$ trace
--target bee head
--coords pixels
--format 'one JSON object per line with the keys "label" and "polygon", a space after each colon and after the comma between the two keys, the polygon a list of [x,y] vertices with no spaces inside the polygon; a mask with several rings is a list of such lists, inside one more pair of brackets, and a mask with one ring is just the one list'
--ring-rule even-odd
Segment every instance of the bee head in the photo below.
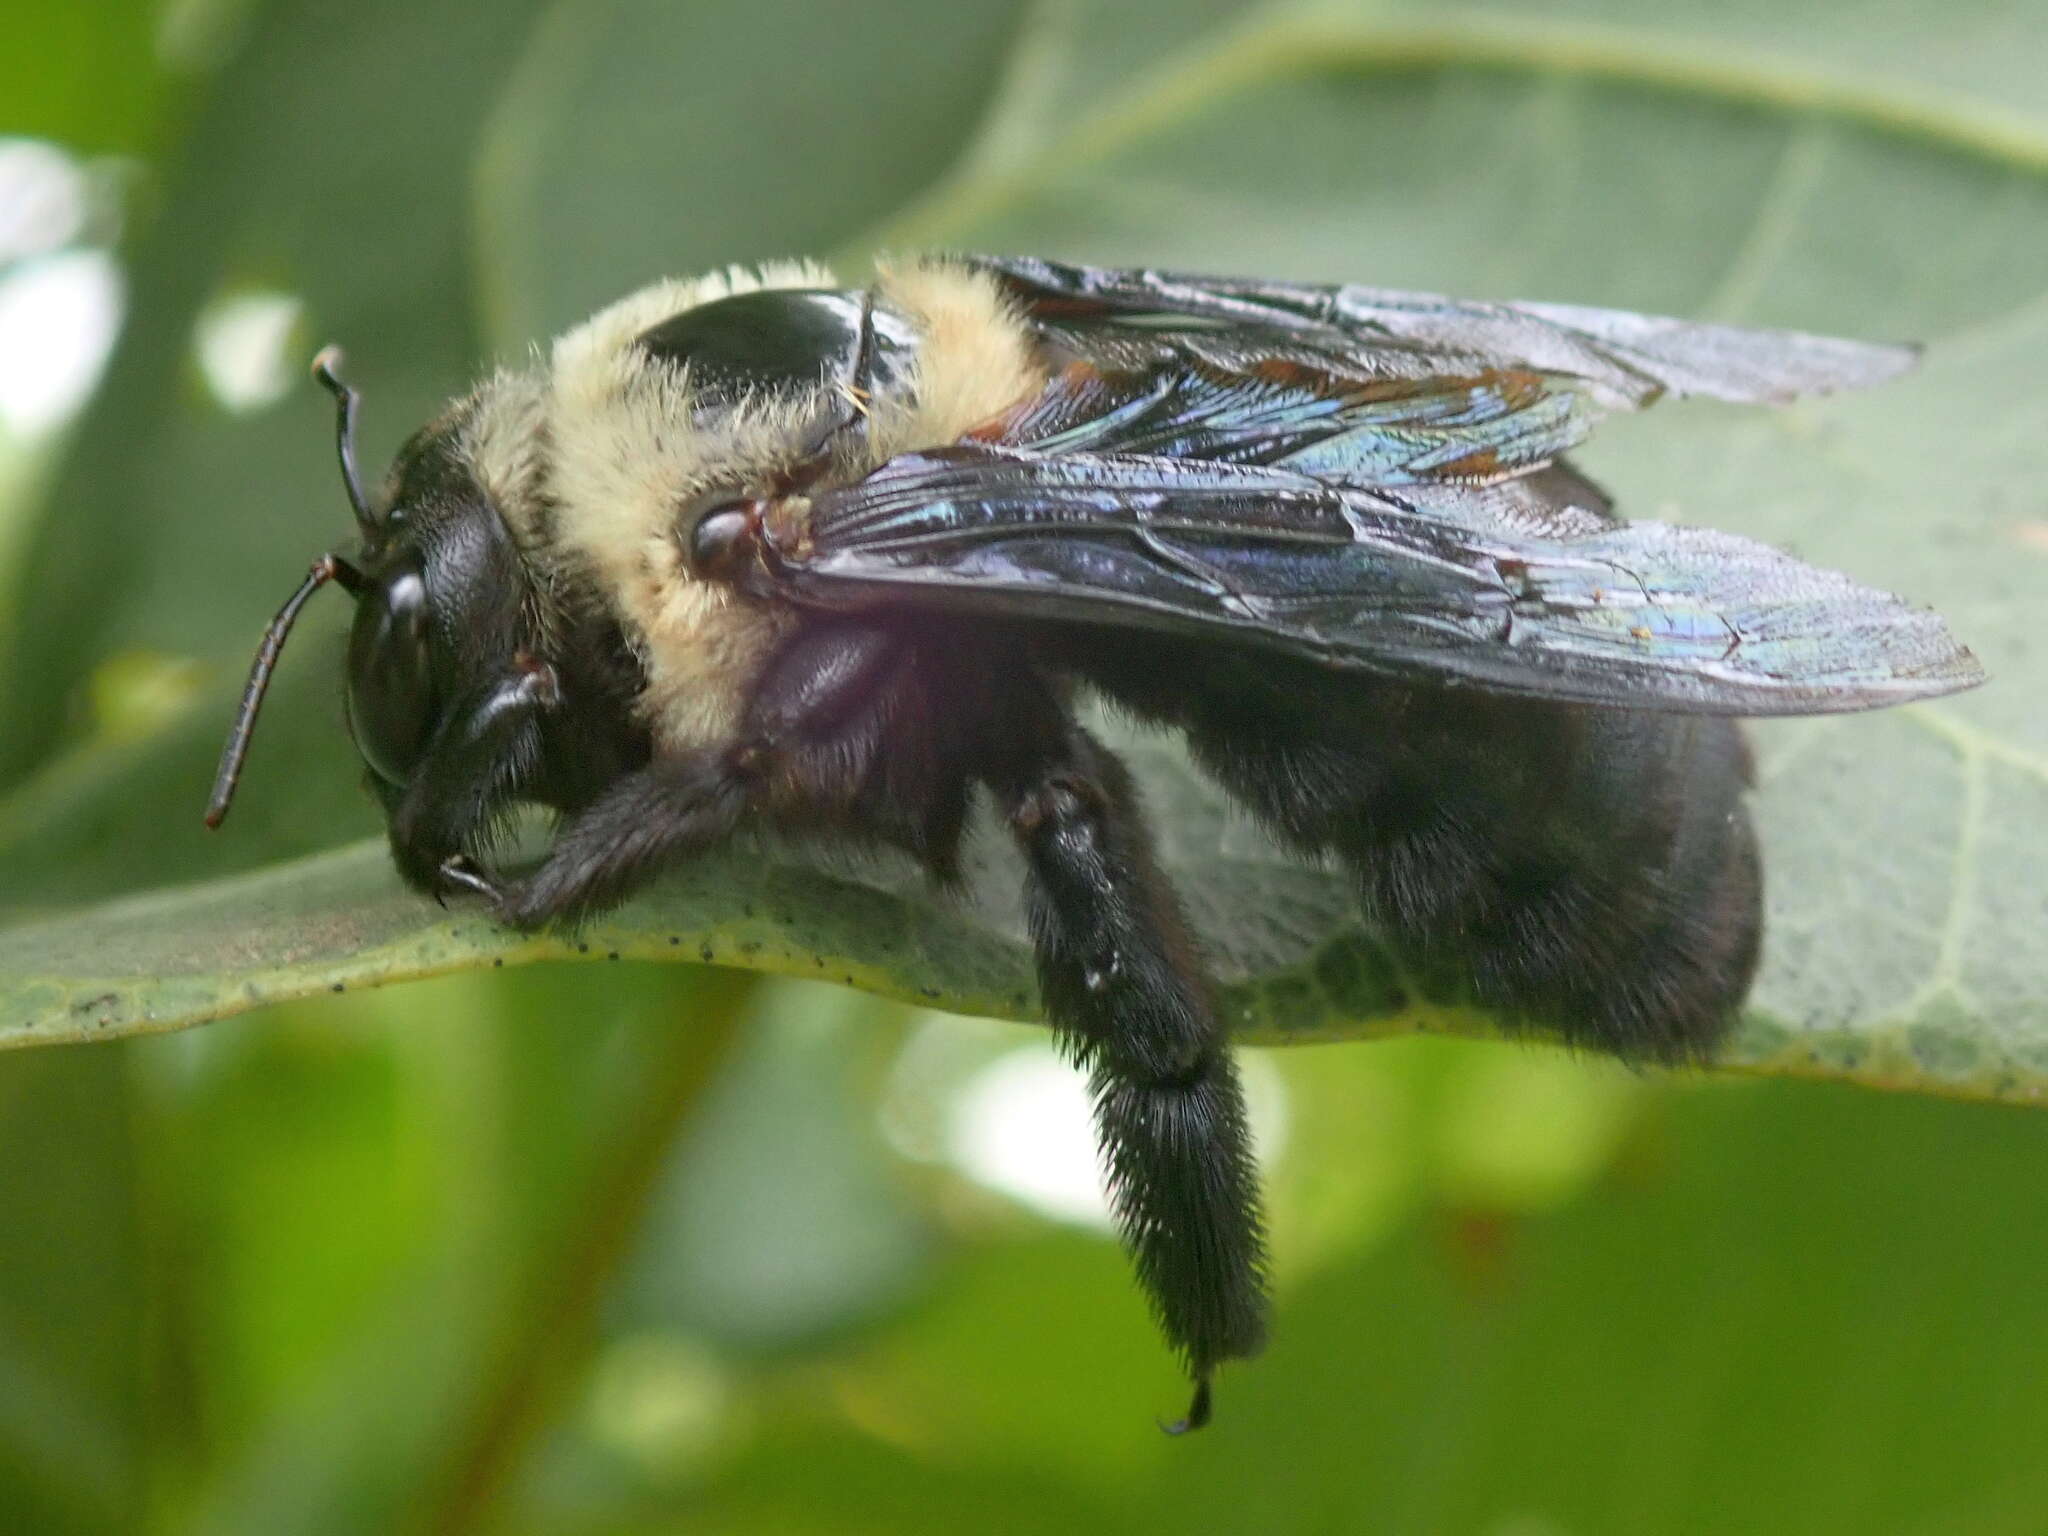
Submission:
{"label": "bee head", "polygon": [[357,605],[348,645],[346,695],[348,721],[359,751],[387,800],[410,779],[442,719],[467,690],[465,682],[518,652],[525,573],[502,522],[459,448],[459,421],[449,417],[420,431],[400,450],[383,495],[374,503],[364,493],[355,456],[355,427],[359,396],[338,376],[339,350],[329,347],[314,360],[313,375],[337,400],[337,458],[362,543],[352,555],[323,554],[273,620],[257,652],[223,756],[205,820],[218,827],[231,803],[262,701],[286,638],[307,600],[330,581],[349,593]]}

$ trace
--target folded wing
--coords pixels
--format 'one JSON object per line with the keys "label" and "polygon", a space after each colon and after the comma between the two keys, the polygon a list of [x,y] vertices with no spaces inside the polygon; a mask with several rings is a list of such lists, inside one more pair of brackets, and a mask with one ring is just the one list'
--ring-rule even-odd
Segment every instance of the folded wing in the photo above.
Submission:
{"label": "folded wing", "polygon": [[1666,392],[1748,403],[1782,403],[1803,395],[1874,385],[1912,365],[1917,350],[1789,331],[1742,328],[1565,304],[1458,301],[1444,296],[1351,285],[1317,285],[1195,276],[1147,269],[1101,269],[1030,258],[971,256],[965,263],[998,277],[1027,315],[1046,323],[1089,317],[1171,317],[1212,326],[1247,326],[1316,339],[1364,358],[1400,350],[1471,359],[1483,366],[1572,375],[1607,409],[1641,408]]}
{"label": "folded wing", "polygon": [[1336,484],[1283,463],[1251,464],[1143,453],[1042,452],[990,443],[899,456],[857,483],[813,494],[803,546],[784,552],[787,583],[802,601],[835,608],[903,601],[973,613],[1156,629],[1262,645],[1339,667],[1554,699],[1706,713],[1764,715],[1858,710],[1951,692],[1981,680],[1981,669],[1932,614],[1744,538],[1707,530],[1611,521],[1591,486],[1561,467],[1481,485],[1417,481],[1397,487]]}

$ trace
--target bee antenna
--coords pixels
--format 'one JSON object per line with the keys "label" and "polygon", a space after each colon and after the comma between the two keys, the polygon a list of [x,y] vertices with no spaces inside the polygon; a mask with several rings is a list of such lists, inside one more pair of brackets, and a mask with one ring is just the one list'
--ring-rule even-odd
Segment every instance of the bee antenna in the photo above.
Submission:
{"label": "bee antenna", "polygon": [[337,406],[337,451],[347,495],[359,526],[367,542],[376,543],[381,537],[380,527],[372,513],[361,485],[355,450],[355,428],[360,397],[338,374],[345,361],[344,354],[338,346],[328,345],[317,354],[312,365],[313,377],[336,398]]}
{"label": "bee antenna", "polygon": [[[330,581],[335,581],[352,595],[359,595],[366,585],[363,575],[347,562],[329,553],[314,562],[303,582],[281,608],[264,634],[246,683],[233,727],[226,742],[204,820],[208,828],[218,828],[225,818],[239,780],[261,705],[284,643],[302,608],[315,592]],[[345,473],[349,469],[344,447]]]}

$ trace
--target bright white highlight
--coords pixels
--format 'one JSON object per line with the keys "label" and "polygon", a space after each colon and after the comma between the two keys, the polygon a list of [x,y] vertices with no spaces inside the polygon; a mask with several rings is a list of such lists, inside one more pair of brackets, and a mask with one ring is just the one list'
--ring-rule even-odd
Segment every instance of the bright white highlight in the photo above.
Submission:
{"label": "bright white highlight", "polygon": [[89,209],[87,180],[75,162],[56,146],[33,139],[0,139],[0,265],[53,252],[75,241],[84,230]]}
{"label": "bright white highlight", "polygon": [[[1103,1231],[1112,1230],[1086,1079],[1047,1044],[1032,1044],[1007,1053],[978,1072],[959,1093],[951,1116],[948,1152],[954,1164],[971,1177],[1052,1219]],[[1270,1164],[1284,1145],[1286,1121],[1285,1092],[1277,1074],[1260,1056],[1240,1054],[1254,1141],[1262,1161]]]}
{"label": "bright white highlight", "polygon": [[22,436],[42,435],[64,424],[91,395],[118,332],[123,306],[123,286],[118,266],[105,251],[77,250],[33,259],[0,278],[0,424]]}
{"label": "bright white highlight", "polygon": [[293,338],[303,313],[302,301],[292,295],[273,292],[244,292],[223,297],[207,307],[196,324],[194,338],[200,370],[212,394],[225,409],[240,414],[260,409],[280,400],[299,376],[292,357]]}
{"label": "bright white highlight", "polygon": [[1049,1046],[1034,1045],[1008,1053],[974,1076],[955,1103],[950,1136],[951,1159],[968,1175],[1057,1220],[1109,1231],[1111,1224],[1098,1165],[1090,1102],[1084,1079]]}

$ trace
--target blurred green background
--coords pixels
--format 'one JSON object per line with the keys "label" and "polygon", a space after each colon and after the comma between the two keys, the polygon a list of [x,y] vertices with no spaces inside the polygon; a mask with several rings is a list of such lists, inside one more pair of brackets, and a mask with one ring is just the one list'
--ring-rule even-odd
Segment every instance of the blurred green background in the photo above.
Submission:
{"label": "blurred green background", "polygon": [[[1270,1174],[1280,1310],[1270,1355],[1223,1377],[1217,1427],[1181,1443],[1155,1431],[1182,1391],[1100,1220],[1083,1105],[1037,1030],[915,1012],[846,991],[694,967],[589,964],[492,971],[269,1010],[174,1037],[0,1055],[0,1530],[37,1532],[1338,1531],[1527,1536],[1774,1531],[1955,1536],[2048,1531],[2048,1115],[1811,1084],[1648,1078],[1541,1050],[1424,1040],[1250,1054]],[[1508,11],[1204,0],[826,3],[482,0],[53,0],[0,18],[0,918],[257,865],[374,833],[334,698],[339,604],[298,638],[230,836],[204,840],[196,812],[253,630],[346,517],[303,357],[329,337],[350,345],[374,462],[491,355],[513,353],[642,279],[736,260],[929,241],[1590,302],[1937,341],[1935,357],[2021,408],[1944,418],[1975,500],[2035,520],[2048,318],[2048,4],[1547,0]],[[1892,585],[1944,584],[1940,557],[1834,524],[1800,529],[1802,546]],[[1980,625],[2009,607],[2047,543],[1947,588]],[[2008,947],[2039,933],[2038,867],[1998,888]],[[1897,472],[1935,500],[1960,477],[1928,433]],[[1986,697],[1981,725],[2032,731],[2040,700]],[[1838,847],[1801,848],[1796,814],[1774,830],[1789,860],[1834,868]],[[2035,806],[2003,842],[2014,861],[2047,822]],[[1778,511],[1713,520],[1790,537]]]}

